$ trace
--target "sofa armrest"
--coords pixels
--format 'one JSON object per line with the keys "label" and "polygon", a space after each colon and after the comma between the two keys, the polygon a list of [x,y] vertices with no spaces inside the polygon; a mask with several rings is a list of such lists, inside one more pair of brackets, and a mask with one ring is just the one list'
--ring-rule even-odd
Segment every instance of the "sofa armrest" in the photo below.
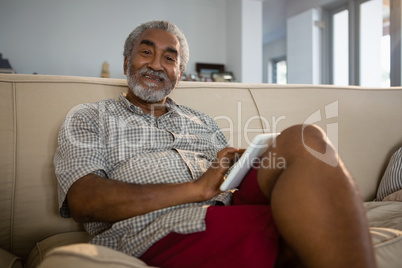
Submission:
{"label": "sofa armrest", "polygon": [[144,262],[139,259],[115,250],[101,246],[94,245],[86,243],[79,243],[55,248],[48,252],[42,263],[40,264],[38,268],[75,268],[79,267],[92,268],[107,268],[111,267],[116,268],[151,268],[151,266],[147,266]]}
{"label": "sofa armrest", "polygon": [[35,246],[31,251],[24,265],[25,268],[36,268],[42,261],[47,253],[53,249],[57,247],[78,243],[86,243],[90,240],[91,236],[87,233],[83,231],[77,231],[75,232],[71,232],[56,234],[50,237],[46,238],[39,242],[37,242]]}
{"label": "sofa armrest", "polygon": [[0,248],[0,267],[11,268],[20,268],[24,267],[22,265],[21,259],[13,254],[5,250]]}

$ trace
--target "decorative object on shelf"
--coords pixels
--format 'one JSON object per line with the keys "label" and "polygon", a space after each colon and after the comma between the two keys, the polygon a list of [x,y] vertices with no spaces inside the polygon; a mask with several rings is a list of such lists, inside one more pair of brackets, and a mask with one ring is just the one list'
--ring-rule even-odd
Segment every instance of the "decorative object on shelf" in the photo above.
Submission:
{"label": "decorative object on shelf", "polygon": [[215,82],[232,82],[234,81],[234,77],[232,72],[215,72],[211,74],[212,80]]}
{"label": "decorative object on shelf", "polygon": [[15,73],[15,72],[12,68],[8,60],[9,59],[4,59],[3,60],[2,55],[0,52],[0,73]]}
{"label": "decorative object on shelf", "polygon": [[196,63],[196,71],[199,77],[202,81],[213,81],[211,73],[221,73],[225,71],[224,65],[222,64],[202,63]]}
{"label": "decorative object on shelf", "polygon": [[234,76],[232,72],[225,72],[225,68],[223,64],[200,63],[196,63],[196,73],[183,73],[181,81],[190,81],[213,82],[235,82]]}
{"label": "decorative object on shelf", "polygon": [[102,65],[102,69],[101,76],[103,78],[110,78],[109,64],[105,61]]}
{"label": "decorative object on shelf", "polygon": [[191,74],[191,73],[189,74],[183,73],[181,80],[184,81],[201,81],[201,80],[198,75],[199,74]]}

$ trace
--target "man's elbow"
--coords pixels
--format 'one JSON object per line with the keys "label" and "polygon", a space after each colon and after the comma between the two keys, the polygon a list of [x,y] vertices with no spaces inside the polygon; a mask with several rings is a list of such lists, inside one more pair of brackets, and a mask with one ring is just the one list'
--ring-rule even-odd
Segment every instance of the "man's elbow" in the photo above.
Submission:
{"label": "man's elbow", "polygon": [[75,198],[73,193],[67,196],[69,207],[71,216],[73,220],[79,223],[91,222],[93,217],[92,216],[86,208],[85,210],[85,202],[84,200],[80,201]]}
{"label": "man's elbow", "polygon": [[71,215],[74,221],[78,223],[85,223],[93,221],[91,217],[90,216],[86,216],[79,214],[74,214],[72,213]]}
{"label": "man's elbow", "polygon": [[78,189],[73,185],[70,189],[67,194],[67,200],[70,211],[71,217],[72,217],[74,221],[81,223],[89,222],[93,221],[92,209],[90,209],[90,201],[88,195],[88,194],[85,190],[83,193],[82,189]]}

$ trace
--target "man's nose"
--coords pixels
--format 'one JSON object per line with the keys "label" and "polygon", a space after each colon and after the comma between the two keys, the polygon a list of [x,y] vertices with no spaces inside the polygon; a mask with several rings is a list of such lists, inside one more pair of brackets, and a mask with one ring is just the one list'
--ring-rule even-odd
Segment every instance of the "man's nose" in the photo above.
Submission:
{"label": "man's nose", "polygon": [[156,71],[162,70],[161,57],[160,57],[156,55],[151,59],[151,60],[148,65],[151,68]]}

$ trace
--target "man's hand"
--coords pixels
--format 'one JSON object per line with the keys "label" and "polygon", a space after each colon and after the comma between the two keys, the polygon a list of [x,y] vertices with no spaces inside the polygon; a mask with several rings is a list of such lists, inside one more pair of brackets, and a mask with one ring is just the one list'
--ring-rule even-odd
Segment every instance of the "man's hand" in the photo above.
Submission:
{"label": "man's hand", "polygon": [[201,189],[202,199],[208,200],[220,193],[220,186],[224,180],[225,175],[229,169],[240,157],[244,153],[245,149],[241,149],[232,147],[227,147],[222,150],[218,152],[217,157],[211,165],[209,169],[195,182]]}

